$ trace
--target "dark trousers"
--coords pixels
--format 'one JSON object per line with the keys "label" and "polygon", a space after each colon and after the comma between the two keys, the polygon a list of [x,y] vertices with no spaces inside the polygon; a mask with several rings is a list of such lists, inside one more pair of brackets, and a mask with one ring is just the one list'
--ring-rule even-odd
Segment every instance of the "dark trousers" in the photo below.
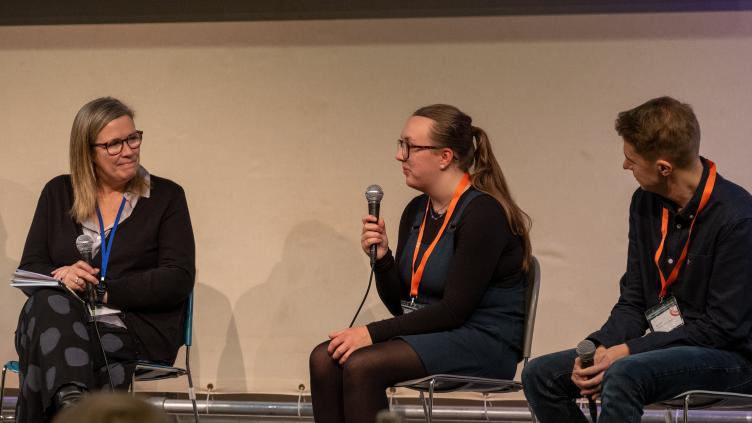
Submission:
{"label": "dark trousers", "polygon": [[[752,394],[752,363],[737,353],[709,348],[683,346],[658,350],[627,356],[617,361],[605,372],[601,391],[602,411],[598,419],[599,423],[640,423],[644,405],[670,399],[684,392],[698,389]],[[573,349],[543,356],[531,361],[523,371],[522,380],[527,400],[541,423],[562,422],[588,422],[573,400],[580,397],[579,390],[570,379],[576,354]]]}
{"label": "dark trousers", "polygon": [[20,422],[48,422],[54,413],[53,406],[53,397],[60,387],[69,384],[75,384],[87,390],[109,389],[109,378],[102,351],[106,352],[114,389],[128,389],[135,365],[136,355],[133,339],[126,329],[102,323],[97,323],[102,342],[101,348],[84,304],[67,291],[59,289],[38,289],[26,302],[21,311],[15,337],[15,344],[19,359],[20,370],[19,393],[15,418]]}

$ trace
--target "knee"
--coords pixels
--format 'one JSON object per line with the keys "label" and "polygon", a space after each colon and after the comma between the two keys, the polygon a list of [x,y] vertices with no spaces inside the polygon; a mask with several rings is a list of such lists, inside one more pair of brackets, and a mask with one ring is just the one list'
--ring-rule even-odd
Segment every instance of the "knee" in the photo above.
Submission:
{"label": "knee", "polygon": [[[532,360],[524,366],[521,376],[523,386],[536,386],[542,382],[549,381],[556,377],[557,373],[562,373],[562,366],[559,360],[552,355],[546,355]],[[566,369],[571,370],[571,365]]]}
{"label": "knee", "polygon": [[627,357],[615,362],[604,372],[602,386],[604,397],[611,393],[618,392],[620,396],[627,392],[634,392],[638,390],[640,385],[640,376],[644,371],[643,365],[635,360],[631,360]]}
{"label": "knee", "polygon": [[327,376],[332,368],[337,365],[329,354],[327,350],[329,342],[327,341],[316,346],[311,353],[309,359],[309,366],[311,378],[319,378]]}
{"label": "knee", "polygon": [[521,374],[521,380],[524,386],[537,383],[537,380],[541,374],[544,366],[541,359],[534,359],[528,362],[524,367]]}
{"label": "knee", "polygon": [[81,320],[83,317],[83,310],[79,305],[78,301],[71,298],[71,296],[61,290],[53,289],[38,289],[28,298],[22,309],[22,316],[29,321],[33,318],[52,321],[69,320]]}
{"label": "knee", "polygon": [[622,359],[615,362],[604,372],[603,383],[609,383],[620,384],[631,380],[636,370],[637,365],[630,360],[626,359]]}
{"label": "knee", "polygon": [[352,383],[360,386],[360,384],[377,379],[384,370],[378,365],[379,361],[370,359],[368,353],[364,349],[360,349],[351,354],[350,356],[343,366],[344,377],[345,383]]}

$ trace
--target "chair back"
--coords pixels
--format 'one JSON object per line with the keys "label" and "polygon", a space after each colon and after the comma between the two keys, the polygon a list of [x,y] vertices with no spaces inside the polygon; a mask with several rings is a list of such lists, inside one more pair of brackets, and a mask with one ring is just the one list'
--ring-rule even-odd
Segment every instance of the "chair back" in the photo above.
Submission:
{"label": "chair back", "polygon": [[192,334],[193,312],[193,301],[194,295],[193,290],[187,299],[186,310],[185,330],[184,335],[184,345],[190,347],[192,343]]}
{"label": "chair back", "polygon": [[540,263],[536,257],[532,256],[530,266],[528,270],[527,277],[526,306],[524,323],[523,346],[523,354],[524,364],[526,364],[531,355],[531,349],[533,337],[535,320],[539,295],[540,282],[541,276]]}

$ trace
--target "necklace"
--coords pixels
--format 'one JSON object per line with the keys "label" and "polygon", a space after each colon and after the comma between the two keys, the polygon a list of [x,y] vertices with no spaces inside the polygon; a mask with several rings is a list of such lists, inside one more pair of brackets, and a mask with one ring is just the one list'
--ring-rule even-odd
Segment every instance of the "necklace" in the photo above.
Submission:
{"label": "necklace", "polygon": [[439,220],[443,218],[445,216],[446,212],[446,207],[441,213],[435,212],[433,207],[429,207],[429,213],[432,220]]}

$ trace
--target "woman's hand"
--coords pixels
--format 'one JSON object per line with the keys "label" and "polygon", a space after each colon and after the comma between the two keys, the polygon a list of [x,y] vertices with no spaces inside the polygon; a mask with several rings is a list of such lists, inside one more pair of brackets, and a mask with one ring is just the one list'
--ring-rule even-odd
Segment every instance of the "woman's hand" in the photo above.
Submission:
{"label": "woman's hand", "polygon": [[96,276],[99,272],[99,268],[94,268],[84,261],[81,260],[71,265],[59,267],[51,272],[52,277],[61,281],[69,288],[74,291],[81,292],[85,291],[86,283],[97,285],[99,282]]}
{"label": "woman's hand", "polygon": [[327,350],[334,360],[338,360],[340,365],[344,364],[352,353],[359,349],[373,344],[370,334],[365,326],[361,326],[342,330],[329,334],[330,342]]}
{"label": "woman's hand", "polygon": [[376,259],[379,260],[384,257],[388,250],[388,240],[385,229],[385,224],[383,219],[378,219],[371,215],[367,215],[362,219],[363,225],[361,239],[361,245],[364,252],[368,255],[370,254],[370,245],[377,245],[376,254]]}

